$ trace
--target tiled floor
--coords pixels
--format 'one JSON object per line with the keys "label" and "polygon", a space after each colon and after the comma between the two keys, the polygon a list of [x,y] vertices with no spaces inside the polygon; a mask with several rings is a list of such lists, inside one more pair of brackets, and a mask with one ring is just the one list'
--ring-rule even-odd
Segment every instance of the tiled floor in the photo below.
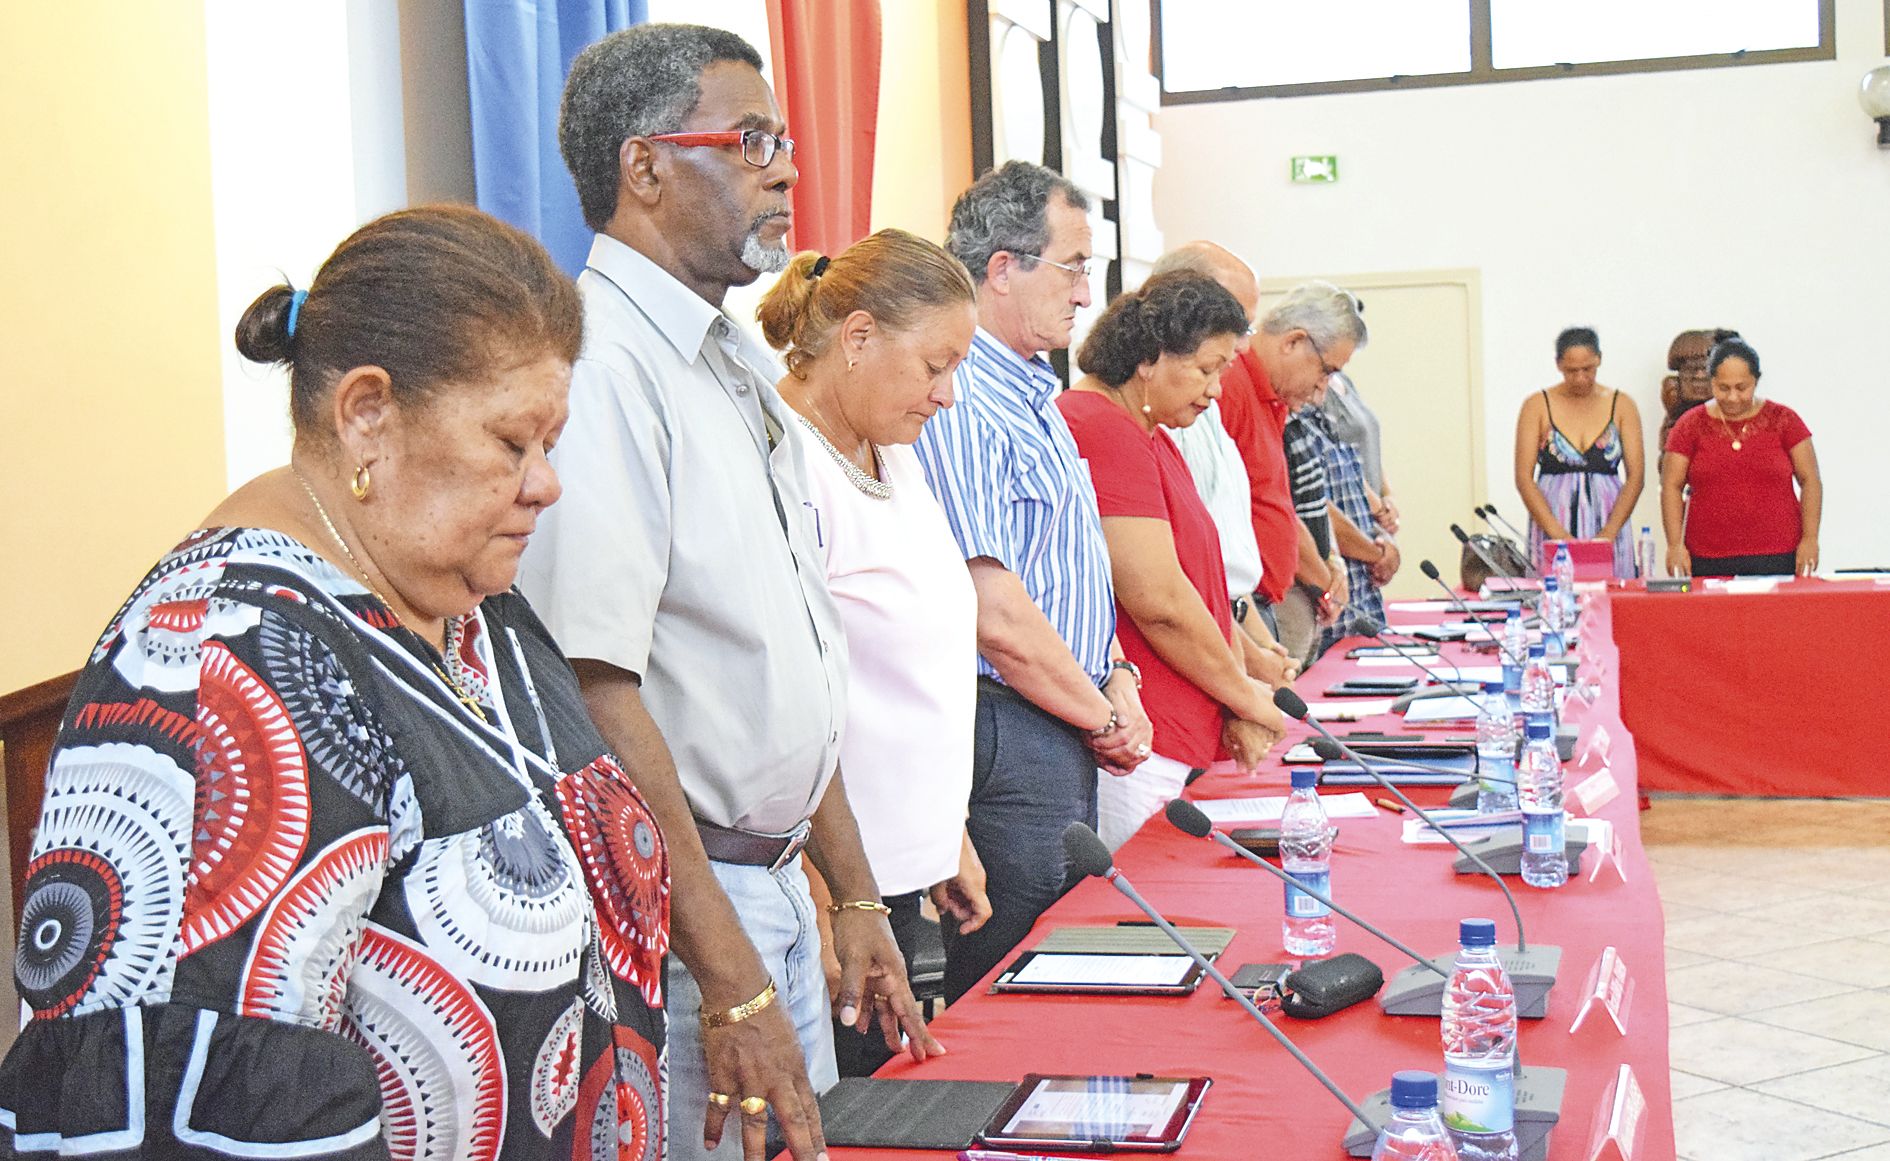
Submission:
{"label": "tiled floor", "polygon": [[1666,912],[1671,1058],[1678,1152],[1683,1161],[1890,1161],[1890,800],[1788,800],[1660,798],[1641,820]]}

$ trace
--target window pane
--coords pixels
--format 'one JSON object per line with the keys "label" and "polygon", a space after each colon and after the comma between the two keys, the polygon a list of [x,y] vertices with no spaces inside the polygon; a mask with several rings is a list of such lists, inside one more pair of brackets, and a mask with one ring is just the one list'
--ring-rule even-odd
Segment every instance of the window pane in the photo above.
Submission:
{"label": "window pane", "polygon": [[1250,87],[1467,71],[1469,64],[1469,0],[1245,0],[1161,0],[1163,87],[1171,92]]}
{"label": "window pane", "polygon": [[1725,0],[1492,0],[1493,65],[1500,69],[1542,65],[1687,56],[1817,46],[1819,42],[1819,0],[1765,0],[1761,3],[1730,3]]}

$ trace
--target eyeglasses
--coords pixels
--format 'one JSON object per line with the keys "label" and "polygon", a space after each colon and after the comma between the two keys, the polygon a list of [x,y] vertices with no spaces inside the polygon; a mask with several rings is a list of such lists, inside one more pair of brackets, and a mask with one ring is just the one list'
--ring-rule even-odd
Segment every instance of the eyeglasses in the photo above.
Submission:
{"label": "eyeglasses", "polygon": [[1072,281],[1087,280],[1090,274],[1090,262],[1086,260],[1076,265],[1071,265],[1054,261],[1041,255],[1024,252],[1013,252],[1020,258],[1029,258],[1069,273],[1072,277]]}
{"label": "eyeglasses", "polygon": [[790,162],[794,159],[796,145],[793,139],[757,129],[707,132],[681,132],[649,135],[648,140],[665,142],[684,147],[740,147],[744,161],[758,168],[766,167],[772,162],[777,152],[785,152]]}
{"label": "eyeglasses", "polygon": [[1331,366],[1327,361],[1321,348],[1309,332],[1303,332],[1309,345],[1314,352],[1321,369],[1317,382],[1322,384],[1327,382],[1332,376],[1341,373],[1341,368]]}

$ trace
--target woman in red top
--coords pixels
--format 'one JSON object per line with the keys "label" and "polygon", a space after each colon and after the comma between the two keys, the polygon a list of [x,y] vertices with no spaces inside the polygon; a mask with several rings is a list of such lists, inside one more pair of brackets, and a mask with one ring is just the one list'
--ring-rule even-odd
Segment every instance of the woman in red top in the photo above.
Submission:
{"label": "woman in red top", "polygon": [[1817,567],[1823,489],[1809,430],[1792,408],[1755,397],[1761,366],[1757,352],[1742,340],[1732,337],[1715,346],[1709,358],[1714,400],[1685,413],[1669,433],[1661,469],[1663,522],[1668,544],[1667,565],[1669,574],[1711,576],[1811,574]]}
{"label": "woman in red top", "polygon": [[1237,300],[1216,282],[1198,273],[1180,272],[1150,278],[1139,290],[1121,295],[1104,311],[1077,355],[1083,376],[1057,403],[1090,470],[1111,562],[1119,636],[1125,655],[1141,669],[1146,706],[1154,726],[1153,756],[1126,777],[1102,779],[1099,791],[1099,832],[1112,848],[1119,846],[1184,786],[1190,774],[1229,753],[1249,771],[1285,731],[1267,685],[1250,677],[1244,650],[1260,648],[1233,627],[1218,535],[1179,450],[1163,428],[1192,424],[1219,394],[1220,377],[1249,323]]}

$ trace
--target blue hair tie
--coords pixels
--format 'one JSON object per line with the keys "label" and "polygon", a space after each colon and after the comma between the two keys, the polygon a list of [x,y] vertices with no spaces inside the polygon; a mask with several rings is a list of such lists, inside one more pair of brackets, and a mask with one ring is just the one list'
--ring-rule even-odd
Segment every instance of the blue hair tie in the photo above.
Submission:
{"label": "blue hair tie", "polygon": [[297,290],[293,291],[286,322],[286,333],[289,338],[294,337],[301,308],[308,296],[307,290]]}

